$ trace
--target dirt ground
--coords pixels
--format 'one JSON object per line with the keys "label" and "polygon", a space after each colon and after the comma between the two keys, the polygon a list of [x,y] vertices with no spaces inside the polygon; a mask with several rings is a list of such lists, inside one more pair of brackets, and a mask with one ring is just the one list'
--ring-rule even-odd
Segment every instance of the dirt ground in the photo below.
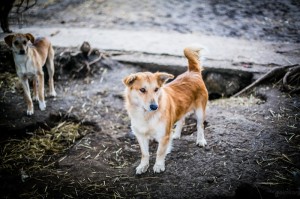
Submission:
{"label": "dirt ground", "polygon": [[[196,122],[193,116],[188,117],[180,140],[174,140],[173,149],[166,159],[166,172],[159,174],[154,174],[152,169],[157,146],[155,142],[151,143],[151,157],[149,170],[143,175],[135,176],[135,167],[139,164],[140,152],[137,142],[130,132],[130,121],[123,106],[122,94],[124,87],[121,81],[124,76],[133,72],[151,70],[134,65],[128,65],[111,61],[109,67],[99,67],[99,72],[85,78],[71,78],[67,72],[56,73],[56,98],[47,98],[47,111],[41,112],[36,103],[34,116],[26,117],[26,106],[16,80],[10,53],[1,42],[0,61],[1,80],[0,91],[1,165],[0,169],[1,191],[1,198],[297,198],[300,194],[300,137],[299,133],[300,121],[300,102],[299,95],[282,92],[279,80],[257,87],[250,93],[242,97],[213,100],[209,102],[207,113],[205,133],[208,146],[204,148],[197,147],[195,138]],[[259,40],[291,42],[299,42],[299,3],[295,1],[237,1],[183,1],[130,1],[125,4],[120,1],[57,1],[42,1],[27,16],[26,20],[42,26],[75,26],[120,29],[150,29],[160,31],[193,32]],[[56,49],[56,66],[58,68],[60,53],[67,49]]]}
{"label": "dirt ground", "polygon": [[24,14],[24,22],[36,25],[77,27],[90,27],[112,29],[146,30],[169,31],[184,33],[198,32],[203,34],[259,40],[291,42],[300,42],[299,37],[300,22],[299,21],[300,16],[299,11],[300,3],[296,0],[275,0],[269,1],[265,0],[261,1],[249,0],[214,0],[208,1],[190,0],[182,1],[178,0],[166,1],[162,1],[132,0],[125,3],[121,0],[115,0],[111,1],[103,0],[90,1],[86,0],[70,0],[64,1],[52,0],[50,1],[40,1],[40,6],[37,6]]}

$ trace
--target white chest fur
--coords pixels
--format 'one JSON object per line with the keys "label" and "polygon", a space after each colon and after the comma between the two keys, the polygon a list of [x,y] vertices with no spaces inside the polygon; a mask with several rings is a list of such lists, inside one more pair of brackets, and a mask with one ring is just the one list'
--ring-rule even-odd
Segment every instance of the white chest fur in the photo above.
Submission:
{"label": "white chest fur", "polygon": [[139,111],[138,110],[131,113],[131,126],[134,133],[135,134],[139,134],[139,135],[147,137],[148,139],[152,139],[159,140],[165,133],[165,126],[164,122],[160,121],[160,113],[158,112],[154,114],[150,117],[148,118],[146,114],[143,110]]}
{"label": "white chest fur", "polygon": [[17,75],[20,77],[24,77],[31,78],[36,75],[37,71],[37,69],[34,65],[34,63],[30,56],[22,55],[14,55],[15,64],[16,68]]}

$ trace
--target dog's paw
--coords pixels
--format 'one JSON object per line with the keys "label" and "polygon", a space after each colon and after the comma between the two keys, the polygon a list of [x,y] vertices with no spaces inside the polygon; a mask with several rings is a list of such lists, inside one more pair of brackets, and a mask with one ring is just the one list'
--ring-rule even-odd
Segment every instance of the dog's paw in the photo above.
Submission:
{"label": "dog's paw", "polygon": [[149,166],[149,164],[143,165],[145,164],[140,164],[136,169],[136,174],[138,175],[146,172]]}
{"label": "dog's paw", "polygon": [[165,170],[165,165],[163,164],[158,164],[156,162],[153,168],[154,173],[158,173],[166,171]]}
{"label": "dog's paw", "polygon": [[34,112],[33,109],[29,109],[28,108],[27,113],[28,116],[33,115]]}
{"label": "dog's paw", "polygon": [[53,91],[49,92],[49,97],[56,97],[57,95],[57,94],[54,89]]}
{"label": "dog's paw", "polygon": [[38,96],[33,96],[33,101],[39,101],[39,100]]}
{"label": "dog's paw", "polygon": [[196,144],[201,147],[205,147],[207,144],[206,140],[204,139],[200,140],[197,140]]}
{"label": "dog's paw", "polygon": [[180,139],[181,135],[179,134],[173,134],[172,138],[175,139]]}
{"label": "dog's paw", "polygon": [[46,109],[46,105],[45,101],[39,101],[39,107],[41,111],[44,111]]}

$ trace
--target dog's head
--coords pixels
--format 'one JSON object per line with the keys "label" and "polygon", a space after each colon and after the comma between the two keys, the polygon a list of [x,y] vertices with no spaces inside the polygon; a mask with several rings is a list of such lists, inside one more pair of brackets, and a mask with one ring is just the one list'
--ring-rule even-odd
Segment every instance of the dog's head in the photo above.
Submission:
{"label": "dog's head", "polygon": [[126,94],[131,104],[142,108],[147,111],[156,111],[159,107],[159,102],[158,104],[161,94],[161,90],[162,86],[166,83],[168,79],[172,79],[175,77],[172,75],[167,73],[163,73],[159,72],[155,73],[145,72],[140,72],[142,73],[138,73],[132,74],[124,78],[123,81],[126,87]]}
{"label": "dog's head", "polygon": [[28,46],[30,42],[33,44],[35,39],[33,35],[29,33],[25,34],[15,34],[9,35],[4,38],[5,42],[12,50],[15,54],[24,55],[27,53]]}

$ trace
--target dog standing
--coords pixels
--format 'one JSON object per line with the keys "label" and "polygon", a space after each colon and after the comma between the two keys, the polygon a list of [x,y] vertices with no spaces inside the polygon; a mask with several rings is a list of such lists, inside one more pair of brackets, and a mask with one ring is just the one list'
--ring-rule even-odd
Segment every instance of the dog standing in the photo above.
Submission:
{"label": "dog standing", "polygon": [[[204,135],[204,124],[205,112],[208,99],[208,93],[201,74],[201,64],[199,60],[199,53],[201,48],[188,47],[184,49],[184,53],[188,60],[188,71],[180,75],[170,83],[166,84],[167,80],[175,78],[171,74],[159,72],[153,73],[147,72],[143,72],[132,74],[124,78],[122,82],[126,85],[125,92],[125,106],[131,119],[131,128],[139,143],[142,155],[140,164],[136,169],[136,174],[141,174],[147,171],[149,164],[149,140],[154,139],[159,142],[156,157],[156,161],[153,169],[156,174],[165,171],[165,158],[167,154],[171,149],[172,138],[178,138],[180,137],[185,117],[188,113],[194,111],[197,119],[197,138],[196,145],[203,146],[207,145]],[[174,124],[176,124],[175,132],[172,135],[172,129]]]}
{"label": "dog standing", "polygon": [[54,87],[54,82],[53,78],[54,74],[54,51],[50,41],[44,38],[35,39],[33,35],[29,33],[26,34],[15,34],[6,36],[4,39],[6,43],[12,50],[17,73],[23,87],[25,100],[27,104],[27,115],[32,115],[34,111],[33,105],[30,93],[30,89],[28,81],[29,79],[33,79],[33,98],[39,102],[39,107],[41,111],[45,110],[46,106],[44,95],[44,77],[43,66],[46,64],[49,76],[49,96],[57,96]]}

